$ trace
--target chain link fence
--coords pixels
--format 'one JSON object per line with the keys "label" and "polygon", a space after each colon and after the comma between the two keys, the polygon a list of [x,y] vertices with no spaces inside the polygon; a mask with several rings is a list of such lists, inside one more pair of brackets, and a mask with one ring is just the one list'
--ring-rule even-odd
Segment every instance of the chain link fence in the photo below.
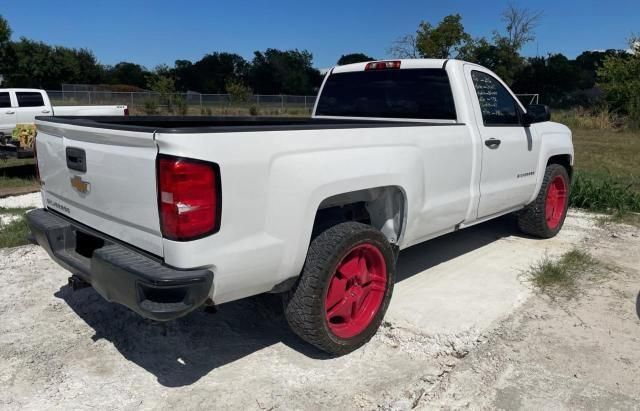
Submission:
{"label": "chain link fence", "polygon": [[[128,105],[131,115],[171,114],[176,115],[294,115],[307,116],[312,112],[317,96],[275,95],[252,95],[240,100],[228,94],[214,94],[186,93],[162,94],[154,92],[126,92],[89,90],[85,91],[75,90],[46,91],[54,106],[75,105]],[[539,103],[539,94],[518,94],[517,97],[526,105]]]}
{"label": "chain link fence", "polygon": [[242,99],[235,98],[228,94],[211,94],[189,93],[162,94],[154,92],[128,92],[106,91],[69,91],[65,90],[55,91],[47,90],[48,95],[54,106],[75,105],[127,105],[132,115],[157,114],[206,115],[226,114],[276,115],[282,114],[297,115],[309,115],[314,107],[316,96],[276,95],[252,95]]}

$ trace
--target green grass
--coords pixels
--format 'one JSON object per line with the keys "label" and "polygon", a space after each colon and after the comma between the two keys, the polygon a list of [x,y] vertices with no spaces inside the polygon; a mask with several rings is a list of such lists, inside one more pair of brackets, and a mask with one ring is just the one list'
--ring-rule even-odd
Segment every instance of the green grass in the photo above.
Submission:
{"label": "green grass", "polygon": [[603,174],[584,172],[577,170],[574,175],[571,191],[570,204],[573,207],[587,209],[593,211],[623,214],[627,212],[640,212],[640,194],[633,187],[633,182],[626,179],[609,175]]}
{"label": "green grass", "polygon": [[5,177],[0,176],[0,189],[9,188],[36,187],[38,183],[34,178]]}
{"label": "green grass", "polygon": [[14,208],[0,208],[0,215],[18,215],[19,218],[6,224],[0,223],[0,248],[15,247],[27,244],[29,243],[27,239],[29,232],[29,228],[26,219],[25,214],[28,209]]}
{"label": "green grass", "polygon": [[588,253],[578,249],[574,249],[562,255],[558,260],[553,260],[546,256],[530,268],[528,274],[531,281],[540,291],[554,297],[560,297],[573,298],[577,293],[579,279],[587,274],[592,273],[602,265]]}
{"label": "green grass", "polygon": [[628,212],[640,212],[640,131],[628,130],[611,130],[573,129],[573,140],[575,152],[575,170],[570,201],[571,206],[599,212],[605,212],[622,215]]}

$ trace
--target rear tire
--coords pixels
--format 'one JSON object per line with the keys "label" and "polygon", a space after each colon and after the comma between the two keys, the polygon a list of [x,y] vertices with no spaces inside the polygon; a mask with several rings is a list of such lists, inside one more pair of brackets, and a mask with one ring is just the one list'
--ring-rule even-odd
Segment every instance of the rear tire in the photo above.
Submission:
{"label": "rear tire", "polygon": [[392,248],[384,235],[377,230],[367,225],[355,222],[344,222],[328,228],[312,240],[298,283],[285,299],[285,315],[292,330],[305,341],[328,353],[335,355],[343,355],[355,350],[369,341],[379,328],[391,298],[395,277],[395,260]]}
{"label": "rear tire", "polygon": [[570,189],[570,179],[566,168],[558,164],[549,164],[546,168],[543,182],[537,197],[534,201],[518,213],[518,225],[521,231],[529,235],[544,238],[550,238],[555,236],[563,226],[568,208]]}

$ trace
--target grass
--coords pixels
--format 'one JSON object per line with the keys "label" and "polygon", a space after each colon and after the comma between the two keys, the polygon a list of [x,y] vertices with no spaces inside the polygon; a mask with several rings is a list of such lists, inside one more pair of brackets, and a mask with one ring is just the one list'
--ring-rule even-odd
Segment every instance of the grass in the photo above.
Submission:
{"label": "grass", "polygon": [[15,215],[19,216],[18,219],[12,221],[4,225],[0,220],[0,248],[4,248],[21,246],[30,243],[27,239],[29,232],[29,228],[26,219],[25,214],[29,209],[17,208],[0,208],[0,215]]}
{"label": "grass", "polygon": [[575,152],[575,172],[570,201],[571,206],[596,211],[622,215],[628,212],[640,212],[640,130],[607,130],[573,129],[573,140]]}
{"label": "grass", "polygon": [[593,273],[593,271],[602,265],[587,252],[578,249],[574,249],[562,255],[558,260],[553,260],[546,256],[541,260],[532,266],[528,272],[529,277],[532,283],[542,292],[554,297],[558,297],[573,298],[577,293],[579,280],[584,274]]}
{"label": "grass", "polygon": [[38,184],[35,178],[30,178],[8,177],[0,176],[0,189],[11,188],[32,187],[37,187]]}
{"label": "grass", "polygon": [[35,165],[35,159],[33,158],[25,158],[21,159],[13,158],[9,158],[7,159],[0,159],[0,169],[20,166],[31,165]]}

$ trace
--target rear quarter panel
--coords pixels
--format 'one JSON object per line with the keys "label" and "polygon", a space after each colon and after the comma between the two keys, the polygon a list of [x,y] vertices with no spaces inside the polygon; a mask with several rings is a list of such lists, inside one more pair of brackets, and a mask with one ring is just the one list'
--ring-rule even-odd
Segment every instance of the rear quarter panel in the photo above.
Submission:
{"label": "rear quarter panel", "polygon": [[[452,133],[459,133],[461,141],[468,132],[465,127],[455,127],[455,131],[448,127],[392,127],[386,128],[281,131],[192,134],[156,133],[156,139],[160,153],[212,161],[220,165],[222,186],[222,214],[220,231],[215,235],[186,243],[164,240],[164,257],[168,264],[179,268],[210,267],[214,272],[214,301],[220,303],[267,291],[280,282],[298,275],[306,257],[315,215],[322,201],[334,195],[369,188],[384,186],[398,186],[405,195],[407,229],[401,241],[406,242],[422,234],[415,230],[421,227],[420,217],[425,215],[425,177],[429,172],[423,159],[425,146],[418,143],[420,139],[440,142]],[[471,166],[459,170],[464,188],[462,215],[467,209]],[[440,158],[438,164],[448,161]]]}

